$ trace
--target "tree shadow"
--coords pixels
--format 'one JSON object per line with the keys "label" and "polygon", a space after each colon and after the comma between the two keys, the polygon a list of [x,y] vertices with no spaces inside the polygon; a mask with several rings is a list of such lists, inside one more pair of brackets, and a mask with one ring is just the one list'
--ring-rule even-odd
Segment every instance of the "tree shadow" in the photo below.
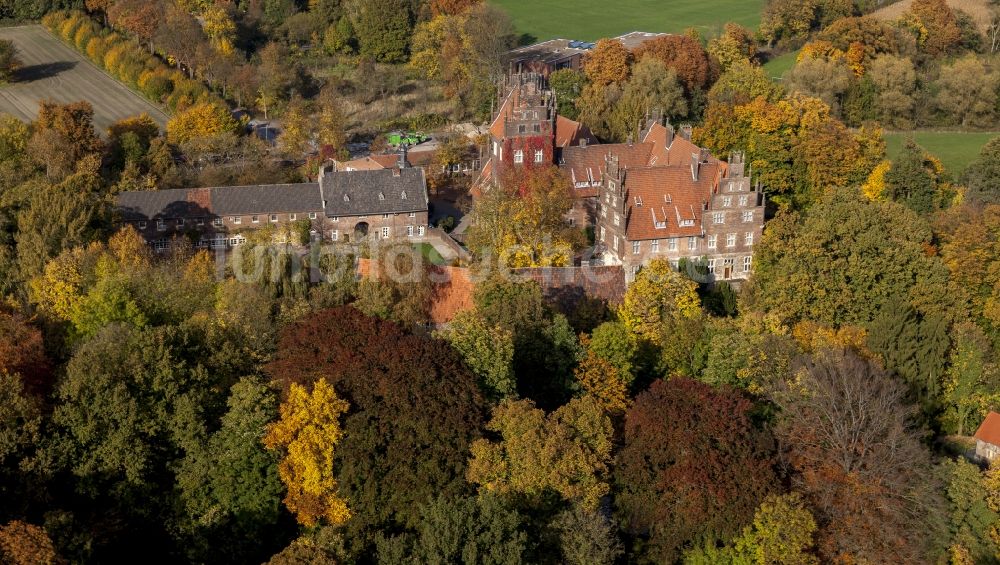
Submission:
{"label": "tree shadow", "polygon": [[77,62],[71,61],[60,61],[57,62],[25,66],[17,70],[14,75],[14,81],[22,83],[31,82],[56,76],[61,73],[73,69],[77,64]]}

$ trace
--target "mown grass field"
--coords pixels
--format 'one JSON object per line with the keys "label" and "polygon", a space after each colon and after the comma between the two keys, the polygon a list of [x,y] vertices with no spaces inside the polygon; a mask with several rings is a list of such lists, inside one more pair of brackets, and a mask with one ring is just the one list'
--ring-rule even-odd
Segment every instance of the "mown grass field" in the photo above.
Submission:
{"label": "mown grass field", "polygon": [[122,118],[147,113],[163,128],[168,118],[164,112],[99,69],[81,55],[38,25],[0,28],[0,39],[12,40],[19,51],[19,56],[24,66],[17,73],[14,82],[0,87],[0,112],[10,114],[24,121],[34,120],[37,116],[40,101],[49,99],[64,103],[86,100],[94,107],[94,125],[99,132],[104,133],[109,125]]}
{"label": "mown grass field", "polygon": [[971,162],[977,158],[982,147],[990,140],[995,137],[1000,136],[1000,132],[975,132],[977,133],[916,131],[910,132],[886,133],[887,155],[891,160],[897,156],[908,138],[912,137],[916,143],[941,160],[946,169],[954,178],[958,178]]}
{"label": "mown grass field", "polygon": [[559,38],[592,41],[605,37],[611,37],[632,31],[665,32],[679,32],[693,26],[707,36],[716,35],[725,23],[732,21],[754,29],[759,26],[763,0],[502,0],[490,0],[496,5],[506,10],[513,20],[518,32],[525,35],[528,42]]}
{"label": "mown grass field", "polygon": [[795,64],[800,50],[795,50],[773,58],[762,66],[768,75],[775,79],[781,79],[785,73],[791,69]]}

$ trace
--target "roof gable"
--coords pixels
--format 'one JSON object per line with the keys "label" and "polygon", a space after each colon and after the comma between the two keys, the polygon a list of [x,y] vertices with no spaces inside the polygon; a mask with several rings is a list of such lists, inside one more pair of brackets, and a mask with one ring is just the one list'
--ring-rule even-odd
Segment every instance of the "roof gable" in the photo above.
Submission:
{"label": "roof gable", "polygon": [[1000,414],[990,411],[974,435],[975,438],[990,444],[1000,446]]}

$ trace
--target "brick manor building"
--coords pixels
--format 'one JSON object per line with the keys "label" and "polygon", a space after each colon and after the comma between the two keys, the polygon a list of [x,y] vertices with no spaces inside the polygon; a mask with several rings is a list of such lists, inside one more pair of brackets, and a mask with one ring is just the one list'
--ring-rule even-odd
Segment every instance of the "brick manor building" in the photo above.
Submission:
{"label": "brick manor building", "polygon": [[117,196],[116,207],[120,223],[133,225],[157,250],[166,248],[171,238],[178,235],[189,235],[199,247],[225,248],[245,242],[242,232],[268,225],[309,221],[313,236],[338,241],[356,241],[361,238],[390,239],[424,236],[428,225],[428,198],[424,173],[420,168],[390,168],[366,171],[337,172],[331,163],[321,168],[317,182],[309,183],[124,192]]}
{"label": "brick manor building", "polygon": [[539,73],[512,76],[505,84],[506,94],[489,130],[490,139],[482,174],[476,183],[477,191],[486,190],[508,168],[547,163],[557,165],[565,172],[576,202],[567,220],[570,224],[594,226],[596,255],[603,264],[623,266],[629,281],[642,265],[655,258],[667,259],[677,267],[682,259],[704,262],[711,280],[745,280],[751,271],[754,245],[761,240],[766,200],[761,185],[753,183],[742,152],[730,155],[727,163],[692,143],[690,126],[674,127],[655,117],[639,124],[627,143],[598,144],[586,126],[557,115],[555,96]]}

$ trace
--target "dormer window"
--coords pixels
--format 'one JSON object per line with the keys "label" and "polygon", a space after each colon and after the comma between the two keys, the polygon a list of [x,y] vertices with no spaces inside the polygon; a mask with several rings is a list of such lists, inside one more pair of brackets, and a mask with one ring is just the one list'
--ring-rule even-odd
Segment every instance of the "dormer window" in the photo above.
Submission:
{"label": "dormer window", "polygon": [[658,229],[666,229],[667,225],[666,221],[656,221],[655,224],[655,228]]}
{"label": "dormer window", "polygon": [[343,198],[344,202],[348,202],[350,201],[349,196],[348,194],[344,194]]}
{"label": "dormer window", "polygon": [[641,207],[643,203],[642,200],[642,198],[638,196],[637,195],[634,199],[635,206],[637,207]]}
{"label": "dormer window", "polygon": [[380,201],[384,201],[385,199],[384,193],[380,192],[378,196]]}
{"label": "dormer window", "polygon": [[407,195],[405,191],[402,191],[400,196],[402,200],[406,200],[407,199]]}
{"label": "dormer window", "polygon": [[694,226],[694,220],[690,219],[685,219],[680,221],[680,226],[685,227],[689,227]]}

